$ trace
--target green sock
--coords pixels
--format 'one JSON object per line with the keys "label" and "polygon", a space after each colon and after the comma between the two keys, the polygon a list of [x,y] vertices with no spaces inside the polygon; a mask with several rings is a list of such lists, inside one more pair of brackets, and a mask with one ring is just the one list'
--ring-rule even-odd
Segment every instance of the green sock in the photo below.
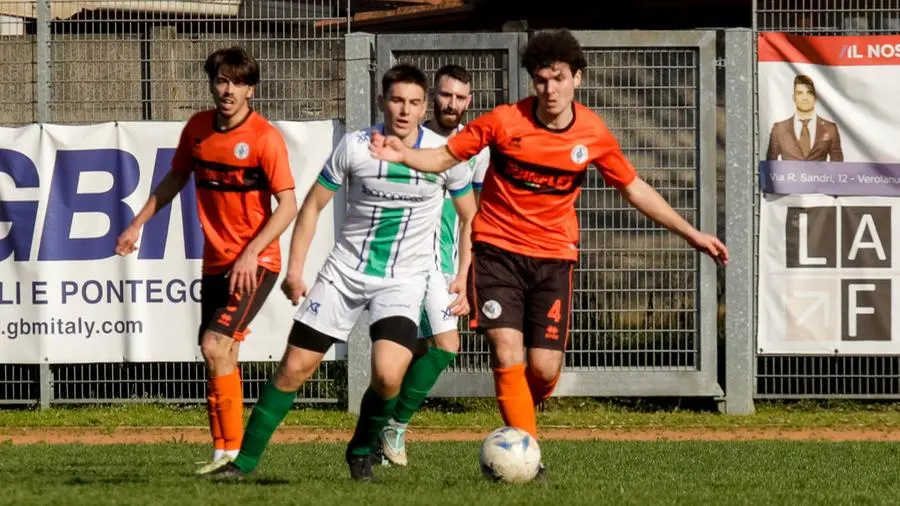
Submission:
{"label": "green sock", "polygon": [[397,395],[390,399],[382,399],[370,386],[366,391],[362,399],[359,417],[355,431],[348,446],[348,450],[352,455],[361,456],[370,455],[375,443],[379,440],[381,432],[391,415],[397,402]]}
{"label": "green sock", "polygon": [[263,388],[256,405],[251,413],[242,442],[240,452],[233,463],[237,468],[246,473],[255,469],[272,435],[291,408],[297,392],[285,392],[277,390],[271,378]]}
{"label": "green sock", "polygon": [[457,355],[434,346],[431,346],[425,354],[413,362],[404,377],[396,407],[393,414],[393,419],[398,422],[406,424],[419,409],[434,386],[443,370],[451,364]]}

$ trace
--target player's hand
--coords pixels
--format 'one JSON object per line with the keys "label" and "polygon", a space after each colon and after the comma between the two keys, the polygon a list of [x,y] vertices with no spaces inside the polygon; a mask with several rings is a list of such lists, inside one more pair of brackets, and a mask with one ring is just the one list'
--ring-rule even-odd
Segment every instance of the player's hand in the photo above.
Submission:
{"label": "player's hand", "polygon": [[253,293],[257,287],[257,276],[258,262],[257,255],[248,251],[244,251],[238,258],[228,275],[230,293],[239,293],[243,295],[248,295]]}
{"label": "player's hand", "polygon": [[119,256],[125,256],[133,252],[138,248],[135,245],[139,238],[139,230],[137,227],[129,226],[125,230],[118,238],[117,241],[115,251]]}
{"label": "player's hand", "polygon": [[470,313],[470,306],[467,299],[466,290],[466,278],[457,277],[449,286],[449,292],[457,295],[453,302],[448,307],[454,316],[464,316]]}
{"label": "player's hand", "polygon": [[716,237],[712,235],[699,232],[689,239],[690,244],[696,249],[712,257],[720,265],[727,265],[728,257],[728,251],[725,245]]}
{"label": "player's hand", "polygon": [[396,163],[402,163],[404,160],[404,153],[407,147],[400,139],[394,136],[386,136],[378,132],[373,132],[369,146],[369,151],[374,158]]}
{"label": "player's hand", "polygon": [[288,273],[281,285],[281,290],[294,306],[298,305],[301,297],[306,297],[307,293],[307,288],[301,276]]}

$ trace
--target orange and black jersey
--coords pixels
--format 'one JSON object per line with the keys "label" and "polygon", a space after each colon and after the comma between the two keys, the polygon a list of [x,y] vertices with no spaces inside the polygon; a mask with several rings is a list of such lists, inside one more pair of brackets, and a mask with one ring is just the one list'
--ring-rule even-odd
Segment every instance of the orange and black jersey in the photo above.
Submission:
{"label": "orange and black jersey", "polygon": [[486,146],[491,147],[491,169],[487,172],[480,196],[480,208],[473,223],[473,241],[488,243],[505,250],[532,257],[578,260],[579,229],[575,205],[589,165],[596,165],[607,183],[619,189],[633,182],[637,172],[621,151],[616,140],[599,116],[581,104],[573,103],[573,120],[565,129],[553,130],[540,123],[536,115],[537,99],[530,97],[516,103],[499,106],[474,120],[448,141],[447,147],[454,157],[461,160],[469,159]]}
{"label": "orange and black jersey", "polygon": [[[245,248],[265,225],[272,213],[272,195],[295,188],[284,141],[279,131],[258,113],[252,111],[242,123],[227,131],[218,130],[215,125],[216,115],[215,109],[194,114],[184,127],[173,161],[173,171],[194,174],[200,220],[205,239],[203,269],[204,274],[215,274],[227,270]],[[281,258],[279,242],[277,238],[258,255],[260,265],[274,272],[281,272]]]}

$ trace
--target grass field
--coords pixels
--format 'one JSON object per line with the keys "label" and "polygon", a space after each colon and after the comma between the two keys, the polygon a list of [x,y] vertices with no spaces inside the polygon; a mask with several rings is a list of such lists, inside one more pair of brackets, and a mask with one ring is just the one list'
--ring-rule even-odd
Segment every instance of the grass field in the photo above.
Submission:
{"label": "grass field", "polygon": [[550,475],[550,483],[519,486],[494,484],[481,477],[477,464],[478,443],[422,443],[410,447],[411,465],[408,469],[378,467],[379,484],[358,484],[350,481],[342,461],[343,444],[273,445],[255,477],[241,483],[213,483],[192,475],[194,460],[206,456],[205,446],[177,444],[103,446],[54,445],[0,446],[0,475],[4,476],[0,502],[8,504],[313,504],[317,505],[340,504],[449,504],[493,506],[552,504],[618,505],[635,504],[768,504],[895,504],[900,494],[900,482],[895,478],[900,449],[895,445],[872,443],[806,443],[769,441],[736,443],[546,442],[544,452]]}
{"label": "grass field", "polygon": [[[896,479],[900,448],[896,442],[828,441],[833,434],[886,435],[892,441],[900,440],[900,405],[843,403],[759,404],[757,416],[735,417],[679,408],[563,399],[541,413],[542,427],[576,431],[589,440],[544,439],[541,445],[550,476],[549,483],[514,486],[491,483],[480,475],[477,458],[480,436],[500,423],[491,403],[438,404],[420,413],[414,421],[409,468],[376,467],[379,484],[351,483],[343,458],[343,442],[279,443],[270,446],[256,475],[242,483],[214,483],[194,476],[195,463],[209,456],[204,433],[205,413],[201,408],[151,405],[63,408],[44,410],[0,410],[0,504],[316,504],[463,504],[469,506],[556,504],[620,505],[719,504],[896,504],[900,493],[900,480]],[[107,442],[117,442],[117,431],[127,428],[136,434],[191,428],[196,438],[150,444],[17,444],[19,435],[46,434],[51,441],[55,431],[71,430],[75,441],[90,434],[108,435]],[[337,410],[301,409],[292,412],[281,433],[331,434],[329,441],[345,441],[355,417]],[[754,441],[707,441],[709,434],[754,434]],[[686,440],[655,439],[653,430],[687,434]],[[783,431],[816,440],[784,441]],[[650,441],[627,440],[627,434],[649,435]],[[451,434],[463,434],[459,441],[446,441]],[[415,438],[426,432],[430,438]]]}

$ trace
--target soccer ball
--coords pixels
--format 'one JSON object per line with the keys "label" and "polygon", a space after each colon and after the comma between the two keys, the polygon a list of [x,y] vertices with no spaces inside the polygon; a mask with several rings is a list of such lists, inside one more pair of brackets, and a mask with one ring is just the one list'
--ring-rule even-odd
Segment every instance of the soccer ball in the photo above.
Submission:
{"label": "soccer ball", "polygon": [[511,427],[502,427],[492,432],[483,440],[480,451],[480,462],[482,473],[490,479],[510,483],[524,483],[534,479],[540,469],[541,452],[537,441],[526,431]]}

